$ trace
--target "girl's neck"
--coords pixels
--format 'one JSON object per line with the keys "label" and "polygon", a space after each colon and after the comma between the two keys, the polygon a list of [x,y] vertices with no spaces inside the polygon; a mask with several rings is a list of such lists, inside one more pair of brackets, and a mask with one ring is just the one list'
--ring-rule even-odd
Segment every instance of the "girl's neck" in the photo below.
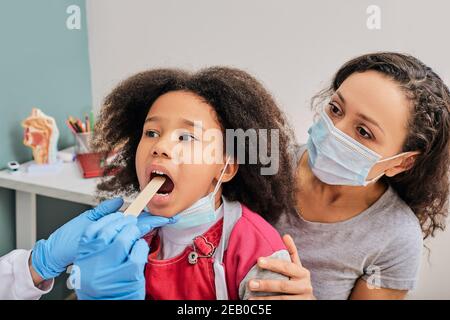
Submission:
{"label": "girl's neck", "polygon": [[161,248],[158,258],[161,259],[169,259],[174,257],[180,254],[185,250],[187,246],[191,246],[194,238],[203,234],[215,224],[223,217],[224,213],[224,207],[223,203],[219,199],[219,204],[215,211],[216,215],[215,221],[192,227],[185,229],[178,230],[169,226],[164,226],[159,229],[160,242]]}
{"label": "girl's neck", "polygon": [[303,218],[309,221],[333,223],[346,220],[352,218],[371,206],[375,202],[377,201],[386,190],[387,186],[381,182],[372,183],[365,187],[355,186],[338,186],[325,184],[314,175],[308,163],[308,154],[306,150],[299,163],[297,170],[297,206]]}

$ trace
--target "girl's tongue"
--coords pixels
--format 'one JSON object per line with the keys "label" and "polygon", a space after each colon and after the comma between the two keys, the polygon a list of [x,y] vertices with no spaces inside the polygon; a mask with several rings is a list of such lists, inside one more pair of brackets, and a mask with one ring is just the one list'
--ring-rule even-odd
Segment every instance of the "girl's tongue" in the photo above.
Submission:
{"label": "girl's tongue", "polygon": [[165,174],[161,175],[153,173],[152,172],[150,179],[150,180],[154,178],[156,176],[162,176],[166,179],[164,183],[159,189],[157,193],[164,194],[168,194],[172,192],[174,188],[174,184],[172,180],[166,175]]}

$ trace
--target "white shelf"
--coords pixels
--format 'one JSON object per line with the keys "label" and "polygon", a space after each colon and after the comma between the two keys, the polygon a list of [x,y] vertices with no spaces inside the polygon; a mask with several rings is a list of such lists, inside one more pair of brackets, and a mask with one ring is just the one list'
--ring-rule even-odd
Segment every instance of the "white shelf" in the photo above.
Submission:
{"label": "white shelf", "polygon": [[99,202],[95,199],[96,185],[99,181],[99,178],[95,178],[87,179],[83,178],[80,170],[76,162],[71,163],[63,163],[61,171],[53,173],[35,173],[31,174],[23,171],[23,169],[27,163],[21,166],[21,170],[16,173],[11,173],[7,170],[0,171],[0,187],[46,196],[58,199],[91,205],[95,205]]}

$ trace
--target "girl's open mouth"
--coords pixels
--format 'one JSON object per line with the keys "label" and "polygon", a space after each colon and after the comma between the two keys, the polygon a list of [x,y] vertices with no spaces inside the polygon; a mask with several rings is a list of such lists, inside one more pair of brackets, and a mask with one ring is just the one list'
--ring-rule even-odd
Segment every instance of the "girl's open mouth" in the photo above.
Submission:
{"label": "girl's open mouth", "polygon": [[162,196],[167,196],[172,192],[174,188],[174,184],[170,177],[166,174],[160,171],[156,170],[152,170],[152,171],[150,175],[150,182],[154,177],[159,176],[163,177],[166,179],[163,185],[161,186],[157,192],[157,195]]}

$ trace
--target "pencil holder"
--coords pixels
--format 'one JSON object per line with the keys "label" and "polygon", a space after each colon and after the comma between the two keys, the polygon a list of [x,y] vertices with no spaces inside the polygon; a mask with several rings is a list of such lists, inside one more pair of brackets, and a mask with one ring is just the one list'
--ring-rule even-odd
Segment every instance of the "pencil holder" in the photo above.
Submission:
{"label": "pencil holder", "polygon": [[73,136],[75,136],[75,153],[77,154],[81,154],[92,153],[90,145],[92,138],[92,132],[86,132],[84,133],[77,133]]}

